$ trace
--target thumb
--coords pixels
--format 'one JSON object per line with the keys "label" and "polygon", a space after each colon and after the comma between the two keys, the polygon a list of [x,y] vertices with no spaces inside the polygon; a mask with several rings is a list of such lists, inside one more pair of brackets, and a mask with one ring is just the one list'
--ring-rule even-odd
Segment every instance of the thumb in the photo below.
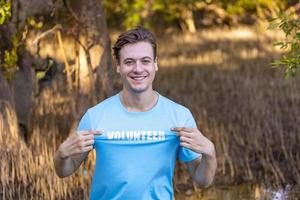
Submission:
{"label": "thumb", "polygon": [[96,135],[100,135],[104,132],[98,130],[94,130],[90,132],[93,134]]}

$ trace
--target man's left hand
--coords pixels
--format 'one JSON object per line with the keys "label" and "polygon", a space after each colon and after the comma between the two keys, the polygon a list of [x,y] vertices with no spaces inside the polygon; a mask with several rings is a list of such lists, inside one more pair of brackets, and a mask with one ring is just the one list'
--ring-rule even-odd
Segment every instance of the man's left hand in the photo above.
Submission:
{"label": "man's left hand", "polygon": [[204,154],[208,156],[214,156],[215,154],[215,148],[213,143],[207,138],[196,128],[179,127],[175,127],[171,129],[171,130],[177,133],[177,134],[180,138],[180,146],[182,146],[190,149],[191,150],[195,151],[195,152]]}

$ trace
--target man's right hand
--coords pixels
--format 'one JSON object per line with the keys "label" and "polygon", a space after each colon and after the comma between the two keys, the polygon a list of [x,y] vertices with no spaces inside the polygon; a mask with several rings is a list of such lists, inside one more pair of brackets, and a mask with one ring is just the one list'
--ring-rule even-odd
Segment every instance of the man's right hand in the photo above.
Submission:
{"label": "man's right hand", "polygon": [[86,152],[87,152],[93,149],[94,139],[94,135],[98,135],[103,133],[100,131],[78,131],[69,136],[60,146],[59,149],[58,148],[60,158],[64,159],[74,155],[79,154]]}

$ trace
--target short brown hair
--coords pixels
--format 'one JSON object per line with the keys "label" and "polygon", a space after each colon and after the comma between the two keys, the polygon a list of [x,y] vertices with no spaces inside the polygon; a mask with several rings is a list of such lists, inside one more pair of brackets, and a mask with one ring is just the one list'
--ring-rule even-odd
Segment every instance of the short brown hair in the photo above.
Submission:
{"label": "short brown hair", "polygon": [[141,41],[145,41],[150,43],[153,48],[154,59],[156,59],[156,55],[157,47],[155,39],[152,33],[148,30],[143,27],[139,26],[122,33],[119,37],[113,47],[113,52],[116,60],[119,65],[120,60],[119,53],[122,48],[127,44],[133,44]]}

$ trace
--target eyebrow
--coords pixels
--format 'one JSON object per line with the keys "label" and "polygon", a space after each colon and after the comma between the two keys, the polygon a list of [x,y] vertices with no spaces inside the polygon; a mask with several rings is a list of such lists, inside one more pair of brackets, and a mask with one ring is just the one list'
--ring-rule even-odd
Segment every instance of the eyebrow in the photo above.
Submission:
{"label": "eyebrow", "polygon": [[[148,56],[144,56],[146,57],[142,57],[141,59],[148,59],[152,60],[152,58]],[[127,58],[122,61],[133,60],[137,60],[133,58]]]}

